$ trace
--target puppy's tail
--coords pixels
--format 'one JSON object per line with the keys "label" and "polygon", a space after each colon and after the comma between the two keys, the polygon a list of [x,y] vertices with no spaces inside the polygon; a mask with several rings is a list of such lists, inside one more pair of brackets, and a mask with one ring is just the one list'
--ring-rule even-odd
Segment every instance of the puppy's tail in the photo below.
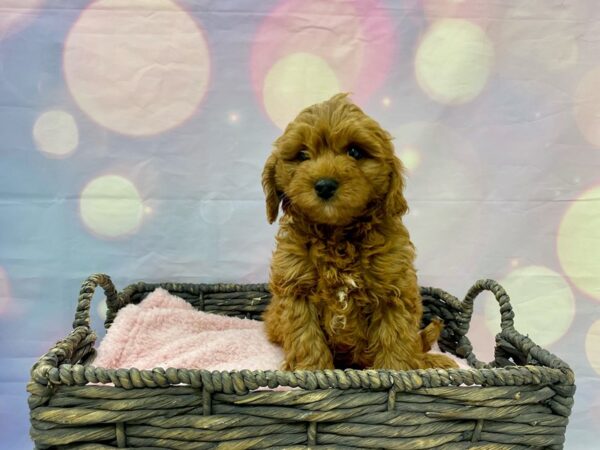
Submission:
{"label": "puppy's tail", "polygon": [[419,332],[422,344],[423,358],[423,363],[426,368],[457,368],[459,367],[456,361],[445,355],[428,353],[432,347],[438,340],[443,328],[443,323],[441,319],[435,316],[426,327]]}
{"label": "puppy's tail", "polygon": [[441,319],[435,316],[431,321],[426,327],[419,332],[421,340],[422,346],[422,351],[425,353],[431,350],[432,346],[438,341],[440,335],[443,328],[443,323]]}

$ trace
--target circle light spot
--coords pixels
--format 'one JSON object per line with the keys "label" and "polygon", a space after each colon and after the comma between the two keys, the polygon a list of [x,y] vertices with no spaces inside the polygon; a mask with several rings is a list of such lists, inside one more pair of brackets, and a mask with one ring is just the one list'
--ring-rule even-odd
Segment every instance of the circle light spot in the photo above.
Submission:
{"label": "circle light spot", "polygon": [[445,104],[461,104],[469,102],[479,95],[485,86],[489,77],[493,60],[493,45],[481,27],[468,21],[460,19],[441,19],[432,25],[422,40],[416,53],[415,68],[417,81],[426,94],[436,101]]}
{"label": "circle light spot", "polygon": [[85,225],[92,231],[104,237],[114,238],[132,233],[140,226],[144,209],[139,193],[131,181],[123,177],[115,175],[107,175],[96,178],[83,189],[80,199],[80,215]]}
{"label": "circle light spot", "polygon": [[590,364],[599,376],[600,374],[600,320],[596,320],[592,325],[586,335],[585,345],[585,349],[588,360]]}
{"label": "circle light spot", "polygon": [[277,61],[267,74],[264,84],[263,93],[264,105],[269,116],[277,126],[283,129],[301,110],[313,104],[326,100],[340,91],[339,83],[333,70],[322,58],[312,54],[300,52],[288,55]]}
{"label": "circle light spot", "polygon": [[415,171],[418,167],[421,161],[421,157],[419,151],[415,147],[411,146],[402,147],[398,153],[398,155],[402,162],[405,168],[410,172]]}
{"label": "circle light spot", "polygon": [[[500,282],[510,297],[515,316],[515,328],[522,333],[529,334],[535,343],[543,347],[552,344],[558,340],[566,333],[574,318],[575,310],[575,301],[571,288],[565,279],[558,273],[548,268],[541,266],[528,266],[516,269]],[[495,300],[485,303],[486,324],[490,330],[496,330],[500,321],[499,304]]]}
{"label": "circle light spot", "polygon": [[282,58],[295,53],[305,53],[317,56],[327,63],[334,72],[341,90],[352,92],[355,100],[360,103],[366,101],[383,83],[393,63],[393,55],[398,39],[394,24],[381,0],[280,0],[272,10],[268,11],[254,38],[250,59],[250,74],[254,90],[260,101],[264,99],[264,84],[269,70]]}
{"label": "circle light spot", "polygon": [[600,185],[585,192],[569,207],[560,224],[557,240],[557,248],[559,259],[563,269],[571,281],[582,291],[596,299],[600,300],[600,246]]}
{"label": "circle light spot", "polygon": [[210,64],[208,47],[202,32],[192,17],[171,0],[99,0],[92,3],[81,15],[70,31],[64,46],[64,70],[68,88],[79,107],[97,123],[115,132],[133,136],[158,134],[179,125],[194,113],[207,90]]}
{"label": "circle light spot", "polygon": [[96,310],[98,317],[104,321],[106,320],[107,314],[107,305],[106,298],[104,298],[96,305]]}
{"label": "circle light spot", "polygon": [[79,135],[77,125],[72,115],[66,112],[59,110],[53,110],[43,113],[36,121],[33,128],[33,135],[38,149],[48,156],[59,157],[65,157],[72,153],[77,147],[79,140]]}

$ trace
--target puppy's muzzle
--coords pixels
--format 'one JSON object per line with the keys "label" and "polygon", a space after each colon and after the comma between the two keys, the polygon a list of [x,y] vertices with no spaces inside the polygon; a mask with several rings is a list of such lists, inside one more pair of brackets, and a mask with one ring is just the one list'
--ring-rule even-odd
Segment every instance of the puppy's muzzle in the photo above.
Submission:
{"label": "puppy's muzzle", "polygon": [[315,190],[318,196],[323,199],[326,200],[330,199],[335,193],[339,185],[339,184],[335,179],[327,178],[323,178],[318,180],[315,184]]}

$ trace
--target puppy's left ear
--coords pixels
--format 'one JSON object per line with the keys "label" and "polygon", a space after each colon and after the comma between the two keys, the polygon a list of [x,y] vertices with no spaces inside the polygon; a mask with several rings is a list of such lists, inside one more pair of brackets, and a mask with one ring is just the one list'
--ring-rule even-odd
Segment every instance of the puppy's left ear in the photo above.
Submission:
{"label": "puppy's left ear", "polygon": [[262,174],[262,184],[266,199],[266,205],[267,217],[270,224],[274,222],[278,216],[279,206],[281,199],[278,191],[277,190],[275,177],[276,171],[276,167],[278,160],[277,156],[271,153],[265,164]]}
{"label": "puppy's left ear", "polygon": [[391,215],[403,215],[408,212],[408,205],[403,194],[404,186],[404,167],[398,158],[394,155],[391,162],[392,168],[390,175],[390,179],[388,191],[385,202],[386,214]]}

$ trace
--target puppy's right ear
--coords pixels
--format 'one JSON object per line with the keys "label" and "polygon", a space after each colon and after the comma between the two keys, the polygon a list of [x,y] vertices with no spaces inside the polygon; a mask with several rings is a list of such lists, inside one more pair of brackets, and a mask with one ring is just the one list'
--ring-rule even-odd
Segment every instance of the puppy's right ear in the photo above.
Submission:
{"label": "puppy's right ear", "polygon": [[275,175],[276,171],[276,166],[278,162],[278,157],[271,153],[265,164],[262,174],[262,184],[266,199],[266,205],[267,217],[270,224],[272,224],[277,218],[281,199],[276,187]]}

